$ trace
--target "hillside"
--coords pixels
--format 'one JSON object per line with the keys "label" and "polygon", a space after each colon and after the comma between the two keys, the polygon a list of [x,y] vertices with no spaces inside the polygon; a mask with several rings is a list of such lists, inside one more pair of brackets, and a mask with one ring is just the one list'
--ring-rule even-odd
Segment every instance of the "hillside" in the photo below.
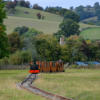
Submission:
{"label": "hillside", "polygon": [[[16,11],[14,15],[13,16],[9,16],[9,15],[8,13],[8,17],[5,21],[5,25],[7,25],[7,32],[8,34],[12,32],[15,27],[20,26],[26,26],[32,28],[34,28],[47,34],[51,34],[57,31],[58,29],[58,27],[63,18],[57,15],[42,11],[38,10],[31,9],[27,8],[20,7],[16,7]],[[45,15],[45,19],[43,20],[41,20],[37,19],[37,13],[41,13],[44,17]],[[29,14],[24,13],[26,12]]]}
{"label": "hillside", "polygon": [[96,40],[100,39],[100,28],[98,27],[93,27],[95,28],[90,28],[83,31],[82,31],[80,35],[86,39],[95,40]]}
{"label": "hillside", "polygon": [[[55,32],[57,32],[58,28],[59,28],[59,24],[62,23],[60,21],[56,22],[58,21],[53,21],[41,20],[29,18],[18,17],[8,16],[8,17],[5,21],[5,23],[7,27],[7,32],[8,34],[12,32],[14,28],[16,28],[18,26],[26,26],[32,28],[34,28],[47,34],[51,34]],[[99,26],[93,25],[91,25],[80,23],[80,30],[81,30],[88,27],[97,27]]]}
{"label": "hillside", "polygon": [[45,19],[43,20],[52,21],[57,21],[55,22],[63,20],[62,19],[62,17],[58,15],[49,13],[47,12],[42,11],[34,9],[27,8],[23,7],[16,7],[16,11],[14,15],[13,16],[17,17],[21,17],[28,18],[37,19],[37,15],[36,17],[37,13],[41,13],[41,15],[45,16]]}
{"label": "hillside", "polygon": [[[16,7],[16,11],[14,15],[12,16],[7,16],[9,17],[5,20],[5,24],[7,27],[7,34],[10,34],[14,29],[15,28],[19,26],[26,26],[32,28],[34,28],[45,33],[46,34],[52,34],[58,31],[59,27],[59,25],[63,19],[63,18],[57,15],[42,11],[32,9],[20,7]],[[81,31],[81,36],[83,36],[86,40],[86,38],[91,39],[100,39],[99,33],[100,33],[98,28],[96,32],[96,29],[94,28],[98,27],[100,27],[95,25],[83,24],[84,23],[80,22],[80,29],[82,32]],[[37,19],[36,14],[39,13],[40,13],[46,17],[44,18],[46,19],[42,20]],[[85,30],[82,30],[87,28],[93,28],[94,31],[91,31],[91,29],[88,30],[88,29],[84,31]],[[95,18],[87,19],[88,20],[96,19],[96,16]],[[24,13],[27,12],[28,12],[28,14]],[[96,34],[94,37],[94,33]]]}
{"label": "hillside", "polygon": [[100,26],[93,25],[85,24],[81,22],[80,23],[80,30],[86,29],[87,28],[100,27]]}
{"label": "hillside", "polygon": [[97,21],[97,16],[93,17],[91,17],[84,20],[82,21],[88,21],[86,22],[91,21]]}
{"label": "hillside", "polygon": [[51,34],[57,31],[58,29],[58,25],[59,27],[60,22],[56,22],[55,20],[55,22],[53,21],[41,20],[29,18],[18,17],[8,16],[8,19],[5,20],[5,24],[7,27],[7,32],[8,34],[12,32],[14,29],[15,28],[18,26],[26,26],[32,28],[34,28],[47,34]]}

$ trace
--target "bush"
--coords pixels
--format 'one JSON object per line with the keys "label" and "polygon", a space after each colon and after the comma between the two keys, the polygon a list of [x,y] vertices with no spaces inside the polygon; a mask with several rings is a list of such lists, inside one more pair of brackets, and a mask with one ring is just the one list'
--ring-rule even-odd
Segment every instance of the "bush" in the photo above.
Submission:
{"label": "bush", "polygon": [[30,51],[22,51],[21,53],[22,61],[23,63],[27,63],[31,61],[32,59],[32,53],[31,55]]}
{"label": "bush", "polygon": [[28,37],[26,38],[30,37],[33,37],[37,35],[41,34],[43,33],[36,30],[37,29],[31,28],[33,29],[29,29],[24,35],[24,37]]}
{"label": "bush", "polygon": [[28,63],[32,60],[32,53],[31,55],[30,51],[17,51],[17,52],[13,54],[8,57],[6,57],[2,59],[0,59],[0,65],[18,65]]}
{"label": "bush", "polygon": [[20,64],[29,63],[29,60],[30,62],[32,58],[32,54],[28,51],[17,51],[17,52],[9,57],[9,64],[17,65]]}
{"label": "bush", "polygon": [[79,68],[79,66],[77,65],[73,65],[75,64],[71,65],[71,68]]}
{"label": "bush", "polygon": [[22,63],[22,59],[21,54],[18,50],[15,54],[10,55],[9,60],[9,64],[16,65],[18,65]]}
{"label": "bush", "polygon": [[16,27],[14,30],[14,32],[18,32],[20,34],[18,35],[23,35],[25,33],[29,30],[29,28],[25,26],[21,26],[23,27]]}
{"label": "bush", "polygon": [[5,65],[9,64],[8,58],[6,57],[2,58],[4,59],[0,59],[0,65]]}

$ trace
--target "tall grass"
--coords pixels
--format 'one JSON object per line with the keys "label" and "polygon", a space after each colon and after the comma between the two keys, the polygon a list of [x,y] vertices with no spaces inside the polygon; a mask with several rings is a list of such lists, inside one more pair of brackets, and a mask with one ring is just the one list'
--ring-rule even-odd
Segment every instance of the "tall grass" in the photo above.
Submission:
{"label": "tall grass", "polygon": [[40,75],[39,78],[35,83],[36,86],[47,91],[51,92],[67,97],[73,98],[75,100],[100,100],[100,94],[99,96],[100,90],[100,86],[99,88],[100,82],[100,77],[99,79],[100,74],[100,70],[84,69],[67,69],[65,73],[43,74]]}

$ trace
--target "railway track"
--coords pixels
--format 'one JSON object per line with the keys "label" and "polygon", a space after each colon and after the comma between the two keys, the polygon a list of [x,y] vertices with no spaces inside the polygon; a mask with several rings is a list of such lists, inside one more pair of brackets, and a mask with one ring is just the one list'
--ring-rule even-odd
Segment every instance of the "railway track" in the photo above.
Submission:
{"label": "railway track", "polygon": [[[17,84],[18,87],[22,87],[21,88],[26,90],[34,94],[39,95],[51,100],[71,100],[73,99],[63,97],[63,96],[56,95],[45,91],[34,86],[30,85],[30,83],[34,82],[36,78],[37,77],[32,78],[27,78],[24,80],[28,80],[24,82],[26,83],[22,84],[21,83]],[[33,76],[32,75],[32,77],[33,77]],[[29,81],[29,82],[28,83],[28,81]]]}

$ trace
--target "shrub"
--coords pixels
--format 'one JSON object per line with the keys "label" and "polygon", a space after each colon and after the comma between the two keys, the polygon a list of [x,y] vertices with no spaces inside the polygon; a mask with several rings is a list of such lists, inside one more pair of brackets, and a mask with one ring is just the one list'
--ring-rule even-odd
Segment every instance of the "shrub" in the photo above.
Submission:
{"label": "shrub", "polygon": [[23,35],[25,33],[29,30],[29,28],[25,26],[21,26],[23,27],[16,27],[14,30],[14,32],[18,32],[20,34],[18,35]]}
{"label": "shrub", "polygon": [[41,34],[43,33],[36,30],[37,29],[31,28],[33,29],[29,29],[24,35],[24,37],[28,37],[26,38],[30,37],[33,37],[37,35]]}
{"label": "shrub", "polygon": [[11,55],[9,58],[9,64],[17,65],[20,64],[29,63],[27,62],[31,61],[32,57],[32,54],[28,51],[17,51],[16,53]]}
{"label": "shrub", "polygon": [[0,59],[0,65],[18,65],[28,63],[32,60],[32,53],[31,55],[30,51],[17,51],[17,52],[13,54],[8,57],[6,57],[2,59]]}
{"label": "shrub", "polygon": [[0,59],[0,65],[5,65],[9,64],[8,57],[4,57],[3,59]]}
{"label": "shrub", "polygon": [[71,65],[71,68],[79,68],[79,66],[77,65],[73,65],[75,64]]}

